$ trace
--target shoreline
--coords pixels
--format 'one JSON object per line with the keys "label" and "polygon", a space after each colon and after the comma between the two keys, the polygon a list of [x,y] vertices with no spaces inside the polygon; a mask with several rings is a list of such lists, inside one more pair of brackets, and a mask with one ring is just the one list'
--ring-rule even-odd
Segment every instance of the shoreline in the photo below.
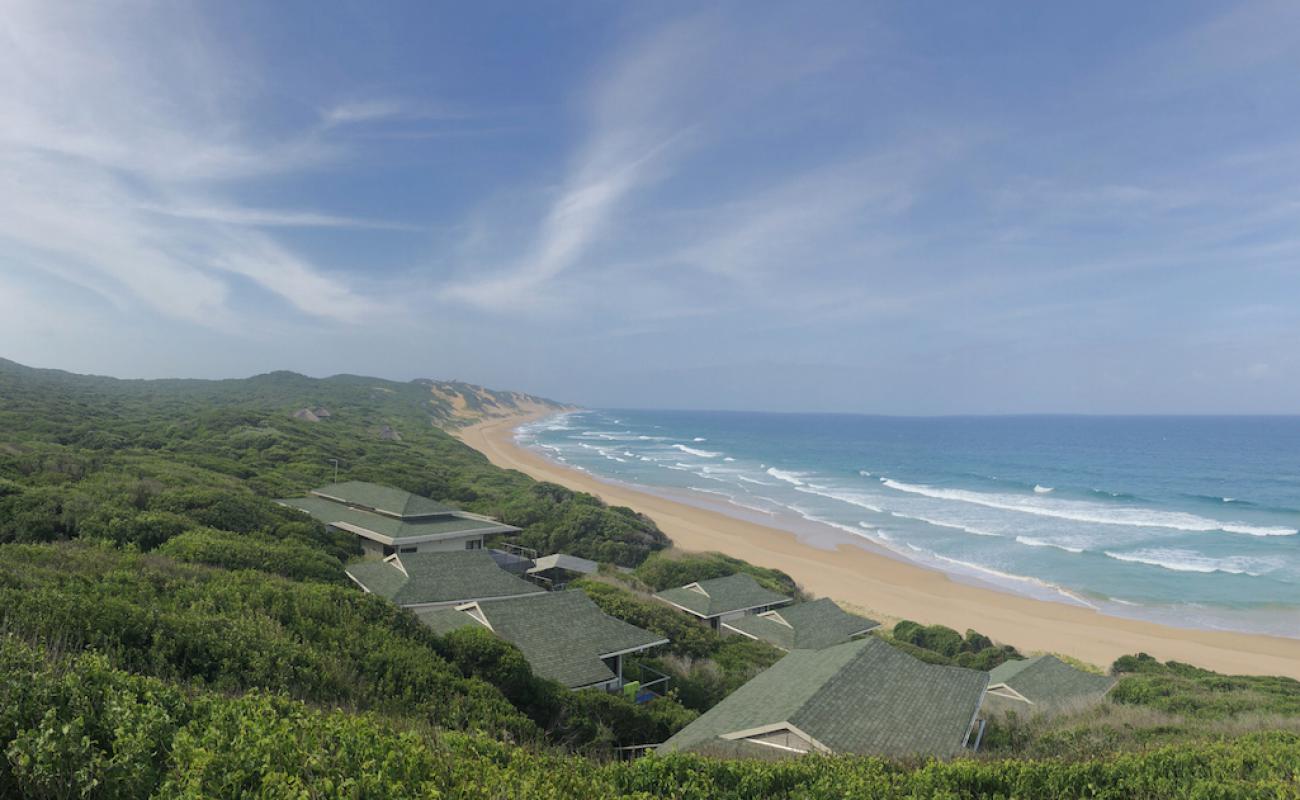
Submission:
{"label": "shoreline", "polygon": [[462,442],[484,454],[495,465],[598,496],[608,504],[629,507],[652,518],[680,551],[717,551],[761,566],[783,570],[809,593],[847,603],[892,619],[905,618],[926,624],[943,624],[961,631],[971,628],[1026,652],[1063,653],[1106,669],[1120,655],[1145,652],[1163,661],[1175,660],[1225,673],[1287,676],[1300,679],[1300,639],[1234,632],[1176,628],[1142,620],[1105,615],[1092,609],[1021,596],[956,580],[939,571],[851,544],[838,544],[832,551],[803,543],[794,533],[669,499],[620,484],[610,483],[550,460],[514,442],[514,431],[519,425],[557,412],[540,410],[476,423],[451,432]]}

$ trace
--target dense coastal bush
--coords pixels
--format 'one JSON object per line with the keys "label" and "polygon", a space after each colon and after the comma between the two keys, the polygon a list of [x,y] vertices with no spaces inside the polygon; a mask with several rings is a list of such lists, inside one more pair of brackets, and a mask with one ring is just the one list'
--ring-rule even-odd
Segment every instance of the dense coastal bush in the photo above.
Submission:
{"label": "dense coastal bush", "polygon": [[444,728],[481,731],[510,741],[548,741],[582,751],[663,740],[694,716],[667,700],[639,706],[619,696],[571,692],[556,683],[535,677],[515,647],[488,635],[439,638],[408,613],[379,598],[345,587],[181,564],[155,554],[139,555],[100,546],[68,544],[36,546],[5,545],[0,563],[0,628],[32,640],[51,642],[68,651],[93,649],[124,670],[226,691],[271,690],[315,703],[399,714]]}
{"label": "dense coastal bush", "polygon": [[159,553],[179,561],[223,567],[227,569],[254,569],[298,580],[314,580],[346,585],[348,581],[341,562],[325,553],[297,541],[273,541],[254,534],[240,534],[209,528],[193,529],[169,539],[158,549]]}
{"label": "dense coastal bush", "polygon": [[719,553],[686,553],[675,551],[665,551],[654,554],[634,570],[634,575],[641,581],[656,591],[685,585],[697,581],[726,576],[740,572],[753,576],[759,584],[771,590],[800,599],[804,598],[795,581],[782,571],[754,566],[742,560]]}
{"label": "dense coastal bush", "polygon": [[1119,658],[1112,667],[1112,672],[1122,677],[1110,694],[1114,702],[1148,707],[1200,719],[1222,719],[1244,714],[1262,714],[1300,716],[1300,681],[1291,678],[1274,676],[1241,676],[1225,675],[1174,661],[1163,663],[1143,653]]}
{"label": "dense coastal bush", "polygon": [[1285,733],[1255,734],[1230,742],[1164,748],[1094,760],[977,761],[931,762],[908,768],[871,758],[813,756],[779,762],[727,761],[680,755],[601,765],[586,759],[547,754],[462,734],[438,733],[373,714],[320,711],[278,695],[256,692],[240,696],[183,690],[159,680],[131,675],[112,668],[101,655],[62,659],[3,636],[0,651],[0,796],[163,798],[344,796],[358,798],[558,798],[671,797],[686,800],[758,798],[1101,798],[1107,800],[1174,798],[1296,798],[1300,736]]}
{"label": "dense coastal bush", "polygon": [[[446,420],[446,399],[424,382],[399,383],[348,375],[318,380],[285,372],[232,381],[123,381],[28,368],[0,359],[0,532],[0,543],[94,538],[151,549],[184,531],[199,527],[283,537],[285,524],[315,528],[314,538],[326,538],[320,526],[270,501],[332,481],[336,459],[343,478],[389,484],[498,518],[524,529],[517,542],[546,551],[562,551],[632,567],[669,543],[652,521],[627,509],[611,509],[596,498],[497,468],[434,424]],[[330,416],[316,423],[290,418],[293,410],[328,406]],[[345,559],[354,549],[345,537],[319,544],[330,553]],[[401,441],[382,436],[383,429],[400,431]]]}
{"label": "dense coastal bush", "polygon": [[995,645],[990,638],[973,630],[967,630],[965,636],[953,629],[940,625],[924,626],[909,620],[900,620],[894,627],[890,635],[884,638],[896,647],[927,663],[958,666],[987,671],[1009,660],[1024,658],[1014,647],[1007,645]]}

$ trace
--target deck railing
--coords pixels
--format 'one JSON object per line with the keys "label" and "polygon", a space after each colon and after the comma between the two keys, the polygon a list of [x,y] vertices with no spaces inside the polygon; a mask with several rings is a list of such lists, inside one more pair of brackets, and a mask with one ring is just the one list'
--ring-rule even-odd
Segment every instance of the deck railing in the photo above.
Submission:
{"label": "deck railing", "polygon": [[635,702],[642,703],[664,695],[668,690],[671,676],[637,661],[629,661],[624,663],[623,674],[624,691],[627,692],[635,683],[636,689],[631,693]]}

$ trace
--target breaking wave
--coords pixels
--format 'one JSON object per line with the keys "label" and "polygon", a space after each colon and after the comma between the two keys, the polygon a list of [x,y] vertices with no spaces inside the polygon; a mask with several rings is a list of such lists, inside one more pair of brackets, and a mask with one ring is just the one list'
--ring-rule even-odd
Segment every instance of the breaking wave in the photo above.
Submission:
{"label": "breaking wave", "polygon": [[1105,551],[1105,555],[1116,560],[1159,567],[1164,569],[1181,572],[1242,574],[1257,577],[1277,569],[1281,564],[1274,559],[1233,556],[1222,558],[1214,558],[1190,550],[1169,548],[1153,548],[1127,552]]}
{"label": "breaking wave", "polygon": [[688,454],[703,458],[715,458],[723,454],[720,453],[692,448],[682,444],[674,444],[672,447]]}
{"label": "breaking wave", "polygon": [[1153,527],[1187,531],[1219,531],[1256,536],[1286,536],[1298,534],[1297,529],[1272,526],[1265,527],[1219,521],[1181,512],[1168,512],[1129,507],[1105,507],[1090,503],[1064,500],[1051,500],[941,488],[906,483],[882,477],[881,482],[886,486],[897,491],[939,499],[963,502],[996,509],[1081,522],[1139,527]]}

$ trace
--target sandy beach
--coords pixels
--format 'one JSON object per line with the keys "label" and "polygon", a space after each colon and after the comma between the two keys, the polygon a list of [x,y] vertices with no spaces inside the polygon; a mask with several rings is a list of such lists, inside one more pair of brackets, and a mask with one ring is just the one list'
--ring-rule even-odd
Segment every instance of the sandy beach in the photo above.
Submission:
{"label": "sandy beach", "polygon": [[1103,667],[1121,655],[1144,651],[1162,660],[1174,659],[1225,673],[1285,675],[1300,679],[1300,640],[1249,634],[1185,629],[1103,615],[1090,609],[1033,599],[958,582],[939,572],[846,543],[831,551],[802,544],[794,534],[596,479],[590,475],[558,464],[514,443],[514,428],[549,412],[535,413],[486,421],[458,430],[455,435],[499,466],[518,470],[532,477],[596,495],[611,505],[627,506],[651,517],[682,551],[718,551],[758,565],[785,571],[810,593],[844,602],[889,618],[907,618],[928,624],[939,623],[961,630],[972,628],[1027,652],[1063,653]]}

